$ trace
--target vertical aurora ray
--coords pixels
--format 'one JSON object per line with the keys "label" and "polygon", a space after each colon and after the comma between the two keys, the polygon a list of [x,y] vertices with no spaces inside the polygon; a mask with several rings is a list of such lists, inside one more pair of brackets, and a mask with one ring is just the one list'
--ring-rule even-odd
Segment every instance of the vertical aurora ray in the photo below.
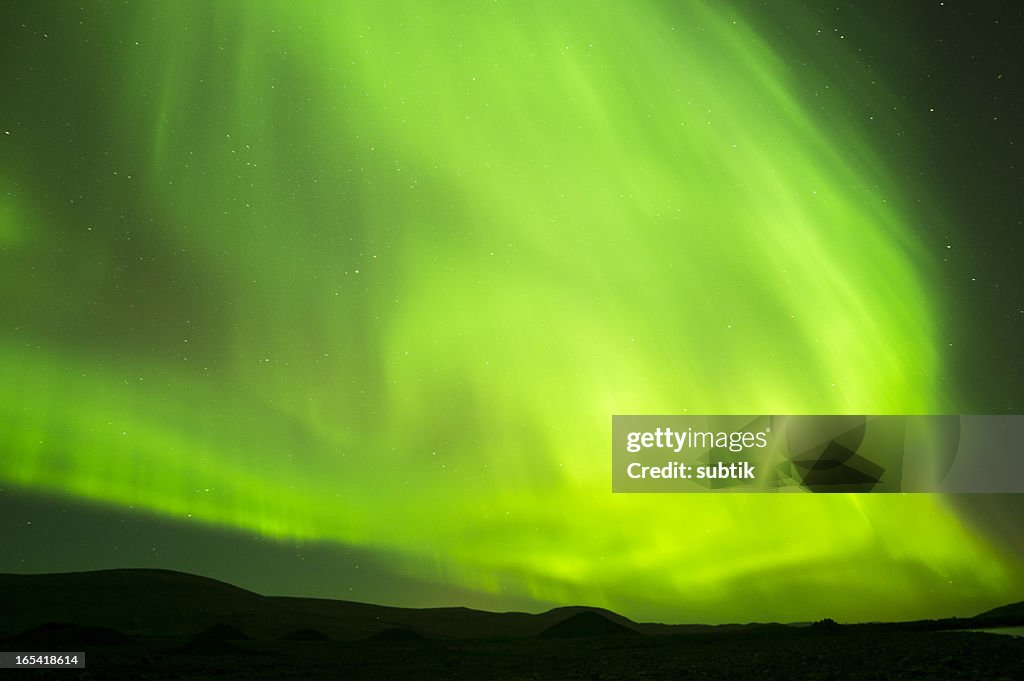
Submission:
{"label": "vertical aurora ray", "polygon": [[[466,10],[446,3],[173,3],[108,18],[101,33],[112,55],[100,76],[117,83],[107,102],[110,169],[91,181],[98,195],[81,224],[63,224],[38,197],[0,207],[0,243],[18,260],[0,276],[7,286],[32,274],[37,292],[56,307],[13,306],[20,330],[2,339],[3,462],[0,481],[290,538],[355,544],[393,553],[397,568],[482,591],[602,605],[636,617],[694,620],[807,619],[827,600],[838,618],[922,616],[1014,593],[1023,586],[1017,561],[961,525],[937,496],[612,496],[607,473],[611,413],[930,413],[949,408],[937,390],[931,271],[891,174],[834,99],[824,108],[804,100],[785,58],[734,11],[717,3],[493,3]],[[51,252],[72,231],[78,259]],[[69,273],[56,266],[65,259],[82,261]],[[0,173],[22,173],[15,156]]]}

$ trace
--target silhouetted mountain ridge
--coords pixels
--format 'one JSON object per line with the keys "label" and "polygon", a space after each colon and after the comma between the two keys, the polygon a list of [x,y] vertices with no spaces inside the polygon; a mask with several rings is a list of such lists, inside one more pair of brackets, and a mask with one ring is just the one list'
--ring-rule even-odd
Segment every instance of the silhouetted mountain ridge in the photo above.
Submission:
{"label": "silhouetted mountain ridge", "polygon": [[542,638],[574,638],[604,636],[640,635],[636,629],[612,620],[604,613],[595,611],[584,611],[575,613],[546,629],[538,635]]}
{"label": "silhouetted mountain ridge", "polygon": [[1010,617],[1024,619],[1024,601],[1009,604],[992,609],[976,615],[974,619],[1000,619]]}
{"label": "silhouetted mountain ridge", "polygon": [[[279,639],[299,631],[313,631],[333,640],[364,640],[389,630],[414,632],[425,639],[523,639],[541,636],[609,636],[635,632],[648,635],[788,635],[808,629],[776,624],[675,625],[636,622],[606,609],[581,606],[560,607],[542,613],[492,612],[456,607],[413,609],[325,599],[265,596],[210,578],[168,570],[122,569],[87,572],[29,575],[0,574],[0,591],[5,601],[0,611],[0,631],[12,634],[56,622],[72,623],[76,626],[108,628],[132,637],[159,637],[187,639],[214,626],[241,632],[259,640]],[[969,628],[974,623],[1024,624],[1024,602],[985,612],[975,618],[896,623],[849,625],[848,629],[942,629]]]}
{"label": "silhouetted mountain ridge", "polygon": [[[0,611],[0,631],[17,632],[51,622],[74,622],[81,625],[110,627],[136,637],[191,637],[213,626],[232,627],[259,639],[280,638],[299,630],[313,629],[332,639],[361,640],[390,629],[414,631],[430,639],[529,638],[577,612],[597,609],[577,607],[561,608],[538,614],[518,612],[499,613],[476,610],[461,606],[418,609],[393,607],[347,601],[294,597],[264,596],[206,577],[166,570],[138,569],[119,569],[102,571],[32,575],[0,574],[0,592],[5,594],[5,608]],[[607,611],[600,611],[617,622],[628,623],[628,619]]]}

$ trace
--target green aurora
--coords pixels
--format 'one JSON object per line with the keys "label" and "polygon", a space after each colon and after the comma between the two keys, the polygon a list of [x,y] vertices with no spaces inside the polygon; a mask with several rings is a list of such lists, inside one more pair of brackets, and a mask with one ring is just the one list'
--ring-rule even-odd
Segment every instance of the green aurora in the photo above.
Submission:
{"label": "green aurora", "polygon": [[[944,615],[1013,599],[1024,589],[1020,558],[963,522],[942,497],[927,495],[612,495],[609,468],[612,413],[949,413],[958,407],[939,386],[941,296],[929,250],[913,228],[921,216],[849,107],[856,97],[895,98],[846,47],[833,40],[831,57],[848,80],[816,98],[798,78],[784,47],[766,41],[756,21],[723,2],[313,3],[220,1],[97,6],[85,17],[68,4],[62,34],[38,35],[37,69],[20,80],[21,109],[6,116],[0,161],[0,279],[6,292],[0,341],[0,484],[288,540],[364,547],[386,554],[395,571],[483,593],[603,606],[641,620],[695,621],[905,618]],[[47,56],[46,39],[67,45],[61,56]]]}

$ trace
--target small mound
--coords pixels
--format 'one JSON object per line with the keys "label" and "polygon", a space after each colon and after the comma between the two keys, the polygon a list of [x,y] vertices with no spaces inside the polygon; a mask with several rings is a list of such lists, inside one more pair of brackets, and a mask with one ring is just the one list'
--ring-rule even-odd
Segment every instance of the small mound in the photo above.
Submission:
{"label": "small mound", "polygon": [[847,629],[844,625],[838,623],[834,620],[830,618],[825,619],[812,623],[806,630],[812,633],[822,635],[831,635],[845,633]]}
{"label": "small mound", "polygon": [[251,637],[232,625],[223,623],[219,623],[193,635],[190,640],[197,641],[201,640],[214,641],[241,640],[251,640]]}
{"label": "small mound", "polygon": [[428,640],[418,633],[409,629],[399,628],[390,628],[379,631],[370,636],[367,640],[381,642],[411,642]]}
{"label": "small mound", "polygon": [[69,623],[48,623],[27,630],[10,639],[10,643],[21,646],[38,647],[73,647],[81,645],[118,646],[131,644],[131,640],[121,632],[115,629],[106,627],[82,626]]}
{"label": "small mound", "polygon": [[615,636],[634,636],[641,635],[637,631],[627,626],[612,621],[606,617],[594,612],[585,611],[574,614],[564,620],[553,625],[539,634],[538,638],[573,638]]}
{"label": "small mound", "polygon": [[325,634],[317,630],[308,628],[303,628],[286,633],[282,636],[280,640],[295,641],[330,641],[331,639]]}

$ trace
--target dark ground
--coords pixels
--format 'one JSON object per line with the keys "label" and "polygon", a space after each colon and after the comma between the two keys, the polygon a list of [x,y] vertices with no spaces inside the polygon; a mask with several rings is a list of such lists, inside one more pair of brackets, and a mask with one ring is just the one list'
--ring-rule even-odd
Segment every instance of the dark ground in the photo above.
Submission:
{"label": "dark ground", "polygon": [[999,627],[1008,632],[1024,627],[1024,602],[1004,606],[970,618],[842,625],[828,619],[806,624],[667,625],[635,622],[610,611],[583,607],[558,608],[542,613],[498,613],[459,608],[410,609],[351,602],[263,596],[208,578],[162,570],[113,570],[45,575],[0,575],[0,651],[31,653],[85,651],[86,670],[0,670],[0,678],[127,680],[304,679],[383,680],[476,679],[530,681],[545,679],[623,680],[628,679],[847,680],[955,679],[1024,680],[1024,637],[964,630]]}
{"label": "dark ground", "polygon": [[1016,680],[1024,678],[1024,638],[972,632],[889,632],[881,633],[843,633],[829,636],[733,637],[630,636],[563,640],[350,642],[298,641],[216,641],[181,652],[182,640],[139,641],[127,646],[86,648],[87,670],[4,671],[21,679],[174,680],[233,679],[493,679],[502,680],[583,679],[590,681],[625,679],[737,679],[748,680],[789,679],[963,679]]}

